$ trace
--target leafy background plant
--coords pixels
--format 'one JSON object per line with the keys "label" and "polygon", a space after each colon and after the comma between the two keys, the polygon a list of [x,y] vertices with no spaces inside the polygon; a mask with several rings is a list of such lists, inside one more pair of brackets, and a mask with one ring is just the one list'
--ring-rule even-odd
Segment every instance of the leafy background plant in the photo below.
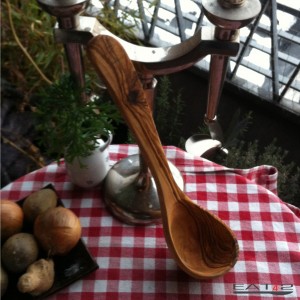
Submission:
{"label": "leafy background plant", "polygon": [[287,151],[277,145],[276,139],[274,139],[271,144],[266,146],[261,149],[257,140],[250,142],[246,142],[242,140],[238,141],[235,146],[229,148],[229,155],[221,160],[216,159],[217,162],[232,168],[251,168],[258,165],[271,165],[276,167],[279,173],[278,178],[278,196],[285,201],[300,207],[300,191],[299,187],[300,177],[300,168],[296,166],[294,162],[286,162]]}
{"label": "leafy background plant", "polygon": [[41,11],[36,1],[25,0],[21,1],[14,0],[10,1],[6,0],[1,2],[1,14],[2,16],[1,29],[2,40],[1,45],[1,58],[2,72],[1,76],[14,84],[23,95],[22,101],[29,102],[32,94],[42,87],[48,85],[66,71],[67,67],[62,45],[55,45],[52,30],[56,20],[48,14]]}
{"label": "leafy background plant", "polygon": [[[56,22],[56,18],[43,11],[35,0],[3,0],[1,4],[1,77],[14,84],[23,95],[22,104],[30,104],[30,97],[44,87],[59,79],[62,74],[68,72],[68,68],[62,44],[58,44],[54,41],[53,32],[53,28]],[[138,39],[135,37],[134,30],[132,23],[127,22],[128,18],[137,22],[138,16],[136,11],[124,11],[121,15],[116,13],[115,9],[107,1],[103,1],[104,7],[97,17],[101,23],[118,36],[127,40],[138,43]],[[88,64],[86,70],[89,75],[93,77],[94,71]]]}
{"label": "leafy background plant", "polygon": [[[103,7],[96,18],[109,30],[119,37],[127,41],[137,44],[141,44],[141,42],[136,36],[136,29],[138,24],[139,16],[138,11],[134,10],[118,10],[118,8],[110,5],[109,1],[103,2]],[[130,7],[130,1],[128,5]]]}
{"label": "leafy background plant", "polygon": [[181,148],[184,144],[183,143],[184,140],[182,136],[183,119],[184,115],[185,107],[184,103],[182,99],[180,91],[174,94],[172,85],[170,80],[168,76],[163,76],[159,78],[157,88],[157,94],[155,98],[155,102],[154,115],[155,123],[161,140],[164,145],[175,145]]}

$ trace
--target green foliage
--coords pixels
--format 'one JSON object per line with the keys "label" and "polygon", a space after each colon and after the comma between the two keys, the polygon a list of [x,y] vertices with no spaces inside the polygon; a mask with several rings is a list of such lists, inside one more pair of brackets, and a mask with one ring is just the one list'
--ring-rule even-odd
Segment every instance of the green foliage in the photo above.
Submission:
{"label": "green foliage", "polygon": [[[66,161],[71,162],[75,157],[88,155],[97,147],[97,140],[102,136],[107,136],[109,131],[113,132],[115,124],[119,122],[120,117],[114,105],[108,102],[103,101],[104,97],[102,94],[86,104],[82,102],[82,91],[76,87],[69,76],[64,76],[58,81],[41,91],[38,102],[37,100],[36,114],[39,132],[41,133],[41,142],[49,156],[54,157],[58,160],[64,155]],[[90,91],[88,81],[87,82],[87,87],[84,92],[88,94]]]}
{"label": "green foliage", "polygon": [[252,142],[246,142],[240,137],[246,133],[246,127],[248,130],[248,125],[246,121],[251,121],[251,113],[243,117],[241,122],[239,119],[235,119],[237,126],[232,126],[231,129],[237,131],[234,133],[228,133],[227,137],[231,137],[231,140],[224,141],[224,145],[228,145],[227,148],[229,152],[227,156],[216,156],[214,161],[227,167],[245,169],[260,165],[270,165],[276,167],[278,171],[278,183],[277,188],[279,197],[285,201],[300,207],[300,190],[299,186],[300,178],[300,168],[296,166],[294,162],[287,163],[286,159],[288,152],[277,145],[277,140],[275,139],[268,145],[264,148],[259,147],[259,142],[256,140]]}
{"label": "green foliage", "polygon": [[[237,109],[234,113],[227,129],[225,133],[224,134],[223,147],[227,149],[227,148],[231,148],[231,149],[236,147],[238,143],[242,143],[244,142],[240,142],[247,132],[252,122],[252,113],[251,111],[249,112],[245,115],[241,116],[241,110]],[[208,126],[204,123],[198,129],[197,133],[210,136],[210,134]],[[253,147],[257,146],[254,142]],[[247,160],[251,159],[252,158],[248,157]],[[237,153],[238,156],[241,153]]]}
{"label": "green foliage", "polygon": [[278,192],[280,197],[286,201],[300,206],[300,189],[299,185],[300,181],[300,168],[296,166],[294,162],[286,163],[286,157],[289,153],[287,151],[276,145],[276,138],[270,145],[266,146],[263,153],[258,156],[258,164],[266,164],[275,166],[279,170],[278,185]]}
{"label": "green foliage", "polygon": [[229,153],[228,154],[225,158],[222,156],[222,160],[219,162],[217,157],[215,161],[223,165],[234,168],[251,168],[257,165],[257,156],[259,152],[258,147],[258,141],[248,142],[247,144],[245,141],[239,140],[241,141],[237,141],[235,146],[229,147],[228,148]]}
{"label": "green foliage", "polygon": [[139,18],[138,11],[128,10],[117,10],[112,7],[108,2],[103,2],[103,8],[97,17],[102,24],[110,31],[120,38],[138,44],[140,44],[139,40],[136,38],[135,29]]}
{"label": "green foliage", "polygon": [[299,186],[300,178],[300,168],[296,166],[294,162],[288,163],[286,161],[286,157],[288,153],[276,144],[276,138],[271,143],[262,149],[259,148],[257,141],[247,143],[244,141],[239,141],[236,146],[229,148],[229,155],[222,161],[216,161],[226,166],[234,168],[251,168],[258,165],[272,165],[278,169],[278,194],[280,198],[287,202],[300,206],[299,200],[300,198],[300,190]]}
{"label": "green foliage", "polygon": [[22,1],[14,0],[1,1],[1,36],[1,54],[2,76],[8,81],[15,84],[27,100],[31,94],[40,88],[49,84],[37,71],[33,64],[28,58],[25,52],[34,59],[35,64],[41,69],[47,79],[51,81],[58,77],[65,71],[66,67],[63,50],[63,46],[55,43],[53,36],[53,27],[55,23],[55,18],[44,12],[38,6],[37,1],[25,0]]}
{"label": "green foliage", "polygon": [[239,108],[233,115],[233,116],[226,132],[224,135],[224,139],[225,141],[223,146],[226,148],[230,147],[234,147],[244,136],[247,132],[252,122],[252,113],[251,111],[249,112],[245,115],[241,117],[241,111]]}
{"label": "green foliage", "polygon": [[[228,150],[228,155],[223,155],[222,153],[218,153],[212,160],[217,163],[232,168],[246,169],[261,165],[270,165],[276,167],[278,171],[278,179],[277,184],[278,194],[280,198],[287,202],[292,203],[300,207],[300,190],[299,186],[300,178],[300,168],[296,166],[294,162],[287,163],[286,159],[288,152],[277,145],[277,141],[275,138],[268,146],[261,148],[257,140],[248,142],[243,139],[249,129],[252,122],[252,112],[250,111],[245,115],[241,115],[241,111],[237,110],[233,116],[232,120],[224,136],[223,146]],[[199,129],[201,133],[208,133],[207,126],[203,126]]]}
{"label": "green foliage", "polygon": [[[24,100],[28,102],[31,96],[40,89],[59,79],[61,75],[67,71],[68,67],[64,51],[63,45],[55,42],[53,35],[53,29],[56,22],[56,18],[43,11],[39,6],[36,0],[5,0],[1,2],[1,60],[2,76],[9,82],[14,83],[24,96]],[[99,18],[104,25],[115,34],[123,39],[138,42],[134,32],[134,26],[128,22],[129,17],[133,24],[138,20],[137,12],[129,11],[121,11],[117,14],[105,1],[104,8],[100,13]],[[87,62],[86,70],[89,75],[92,76],[93,71]],[[40,72],[36,70],[39,68]]]}
{"label": "green foliage", "polygon": [[155,99],[155,110],[154,114],[156,126],[160,136],[162,144],[179,146],[182,143],[181,132],[183,121],[184,103],[181,97],[181,93],[175,94],[173,92],[170,80],[167,76],[163,76],[159,81],[158,86],[158,90],[157,95]]}

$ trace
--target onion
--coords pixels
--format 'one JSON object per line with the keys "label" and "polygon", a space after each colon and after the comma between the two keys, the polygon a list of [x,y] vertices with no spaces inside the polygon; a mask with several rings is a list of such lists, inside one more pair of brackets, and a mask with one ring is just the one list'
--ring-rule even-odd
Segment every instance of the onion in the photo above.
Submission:
{"label": "onion", "polygon": [[1,215],[1,239],[4,240],[15,234],[20,232],[22,229],[24,217],[24,214],[21,207],[16,203],[12,201],[8,200],[1,200],[1,205],[0,209]]}
{"label": "onion", "polygon": [[75,247],[79,240],[81,236],[81,227],[79,219],[72,211],[66,208],[59,206],[60,207],[51,208],[39,215],[37,217],[34,223],[34,234],[42,248],[46,251],[48,255],[65,255],[71,251]]}

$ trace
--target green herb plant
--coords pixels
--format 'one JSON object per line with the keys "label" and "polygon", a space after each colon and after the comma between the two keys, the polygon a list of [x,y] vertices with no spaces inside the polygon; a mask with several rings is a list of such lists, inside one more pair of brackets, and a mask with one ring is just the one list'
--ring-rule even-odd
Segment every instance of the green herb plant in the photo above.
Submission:
{"label": "green herb plant", "polygon": [[41,91],[38,98],[35,113],[37,120],[37,128],[40,133],[40,142],[47,155],[58,160],[63,156],[67,162],[72,162],[75,157],[85,157],[91,154],[93,150],[97,148],[97,140],[101,137],[107,137],[109,132],[113,133],[116,125],[120,122],[120,116],[115,106],[107,100],[104,94],[100,94],[100,96],[94,96],[92,100],[87,103],[83,103],[82,98],[83,91],[88,95],[91,91],[89,87],[90,85],[88,79],[85,90],[77,89],[70,76],[64,75],[61,79]]}

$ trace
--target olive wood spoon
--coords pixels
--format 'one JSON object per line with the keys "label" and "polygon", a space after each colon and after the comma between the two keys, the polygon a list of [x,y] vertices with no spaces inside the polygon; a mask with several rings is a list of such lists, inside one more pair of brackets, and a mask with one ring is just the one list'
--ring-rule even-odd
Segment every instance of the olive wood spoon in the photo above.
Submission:
{"label": "olive wood spoon", "polygon": [[96,71],[105,83],[110,94],[136,138],[142,154],[148,164],[157,186],[160,202],[161,212],[165,238],[170,251],[179,266],[188,274],[198,279],[207,279],[222,275],[230,270],[238,259],[238,246],[236,238],[230,228],[217,217],[205,209],[193,203],[177,185],[170,170],[152,117],[152,113],[147,103],[143,88],[135,68],[121,44],[112,37],[104,35],[99,35],[91,40],[87,46],[87,54]]}

